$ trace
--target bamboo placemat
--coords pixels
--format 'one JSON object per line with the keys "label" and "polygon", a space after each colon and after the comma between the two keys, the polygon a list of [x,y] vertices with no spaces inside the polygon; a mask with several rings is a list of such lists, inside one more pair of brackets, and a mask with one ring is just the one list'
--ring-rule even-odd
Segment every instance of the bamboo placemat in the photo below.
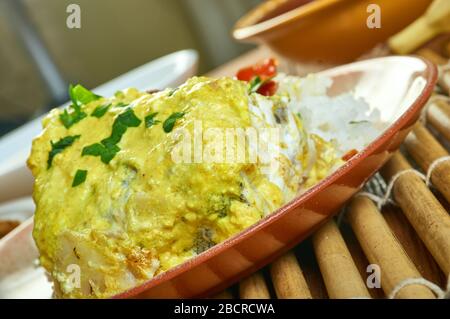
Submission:
{"label": "bamboo placemat", "polygon": [[[449,82],[448,59],[429,49],[418,52],[440,66],[441,79],[436,90],[439,94],[432,98],[424,112],[423,120],[415,126],[402,147],[386,165],[377,179],[379,183],[384,181],[384,186],[392,186],[390,190],[384,189],[383,194],[390,193],[389,201],[379,198],[374,201],[366,196],[356,196],[338,216],[293,250],[270,265],[216,296],[218,298],[240,298],[244,299],[263,298],[296,298],[300,299],[319,298],[443,298],[447,289],[450,271],[450,217],[449,213],[450,193],[450,113]],[[229,75],[239,69],[271,55],[267,48],[259,48],[210,73],[211,76]],[[315,70],[298,65],[283,63],[279,66],[291,73],[303,74]],[[374,275],[376,266],[381,274],[378,286]]]}

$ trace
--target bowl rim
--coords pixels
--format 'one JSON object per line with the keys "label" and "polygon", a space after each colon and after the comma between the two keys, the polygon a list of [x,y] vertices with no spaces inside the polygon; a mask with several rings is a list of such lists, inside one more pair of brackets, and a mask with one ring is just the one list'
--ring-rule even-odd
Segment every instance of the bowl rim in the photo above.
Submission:
{"label": "bowl rim", "polygon": [[437,82],[438,74],[437,67],[431,62],[423,57],[410,55],[411,56],[390,56],[360,61],[336,67],[317,73],[325,75],[339,72],[342,69],[352,66],[357,66],[369,63],[375,63],[380,60],[412,60],[421,61],[425,66],[422,76],[426,79],[426,83],[421,93],[415,100],[403,113],[399,118],[388,126],[382,133],[360,152],[324,179],[275,211],[261,219],[256,223],[231,237],[200,254],[156,276],[137,286],[115,295],[111,297],[116,299],[124,298],[128,298],[139,295],[147,290],[170,280],[179,275],[220,254],[229,247],[237,244],[248,238],[254,233],[267,227],[285,215],[292,210],[300,206],[313,196],[335,182],[340,178],[347,174],[352,168],[359,164],[376,150],[389,140],[409,121],[423,108],[433,93],[434,87]]}
{"label": "bowl rim", "polygon": [[350,0],[315,0],[299,6],[299,7],[289,10],[269,19],[264,20],[264,17],[266,17],[288,1],[279,2],[267,1],[255,7],[237,21],[233,29],[232,34],[235,39],[241,41],[250,39],[268,32],[275,29],[278,29],[286,25],[308,16],[316,14],[329,7],[345,2]]}

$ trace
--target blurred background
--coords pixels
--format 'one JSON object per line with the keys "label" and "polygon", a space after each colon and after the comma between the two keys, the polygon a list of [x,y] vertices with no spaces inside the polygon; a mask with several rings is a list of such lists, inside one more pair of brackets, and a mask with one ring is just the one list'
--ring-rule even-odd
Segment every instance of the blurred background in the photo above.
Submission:
{"label": "blurred background", "polygon": [[[66,100],[66,96],[56,96],[50,93],[42,75],[43,69],[50,73],[55,90],[65,87],[70,83],[81,83],[89,88],[93,88],[153,59],[178,50],[189,48],[196,49],[200,55],[200,74],[213,68],[252,48],[250,45],[239,44],[231,38],[230,32],[233,25],[241,15],[264,0],[75,0],[0,0],[0,136],[57,104]],[[77,3],[81,8],[81,29],[69,29],[66,25],[67,16],[66,9],[70,3]],[[37,47],[42,48],[49,55],[35,57],[31,52]]]}

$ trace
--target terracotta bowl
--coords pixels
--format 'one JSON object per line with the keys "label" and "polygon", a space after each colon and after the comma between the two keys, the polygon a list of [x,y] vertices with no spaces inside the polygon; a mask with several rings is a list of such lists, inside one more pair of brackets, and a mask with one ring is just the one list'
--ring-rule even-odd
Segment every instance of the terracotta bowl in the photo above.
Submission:
{"label": "terracotta bowl", "polygon": [[[201,297],[220,291],[267,264],[299,243],[334,215],[390,157],[398,148],[420,115],[423,107],[431,95],[437,80],[437,70],[431,63],[420,58],[410,57],[387,57],[350,64],[322,72],[333,79],[334,83],[327,94],[331,96],[350,91],[358,97],[363,97],[373,108],[377,108],[381,112],[382,120],[388,124],[388,128],[366,148],[331,175],[289,203],[246,230],[184,263],[158,276],[139,286],[116,296],[116,298],[178,298]],[[5,294],[4,282],[21,283],[18,274],[27,274],[26,287],[27,293],[44,291],[47,295],[40,297],[48,297],[48,290],[44,284],[45,278],[42,271],[31,266],[37,252],[31,239],[32,221],[31,219],[0,241],[0,260],[7,260],[0,264],[0,296]],[[15,294],[8,290],[7,296],[20,295],[20,291]]]}
{"label": "terracotta bowl", "polygon": [[[359,57],[401,30],[423,14],[432,0],[314,0],[268,0],[250,12],[238,21],[233,31],[234,38],[241,41],[263,43],[270,47],[274,52],[285,58],[299,62],[317,63],[334,65],[352,62]],[[381,29],[368,29],[367,20],[370,15],[367,11],[368,6],[375,3],[381,7]]]}

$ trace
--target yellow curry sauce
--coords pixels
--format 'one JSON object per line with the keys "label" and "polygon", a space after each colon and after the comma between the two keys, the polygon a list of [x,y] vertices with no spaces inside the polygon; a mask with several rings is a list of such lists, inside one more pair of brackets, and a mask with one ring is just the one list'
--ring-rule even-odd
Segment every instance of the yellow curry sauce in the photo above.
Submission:
{"label": "yellow curry sauce", "polygon": [[[43,121],[44,132],[34,140],[28,163],[35,177],[34,196],[36,207],[34,237],[40,252],[40,261],[54,279],[57,296],[66,297],[108,297],[138,284],[183,262],[255,223],[268,213],[281,206],[299,190],[299,186],[280,187],[264,174],[256,163],[174,163],[172,153],[179,140],[175,129],[185,128],[192,133],[195,121],[202,121],[203,130],[210,128],[244,128],[252,125],[252,116],[249,110],[249,95],[246,83],[228,78],[215,80],[206,78],[193,78],[176,90],[167,90],[152,94],[130,89],[118,93],[112,98],[99,98],[81,107],[87,116],[68,128],[61,123],[62,110],[54,109]],[[333,155],[332,146],[313,136],[319,158],[310,172],[311,178],[305,180],[302,171],[307,165],[305,141],[296,146],[298,167],[288,161],[281,177],[287,182],[313,184],[328,174],[329,170],[341,162]],[[119,149],[107,164],[100,156],[82,155],[85,148],[110,137],[118,116],[130,110],[139,121],[138,125],[128,126],[115,146]],[[54,155],[49,166],[49,155],[56,142],[68,136],[76,136],[72,143]],[[162,124],[175,113],[182,113],[173,123],[173,130],[166,132]],[[71,278],[71,265],[79,266],[81,278],[80,287]],[[86,172],[86,178],[73,187],[78,169]],[[104,115],[97,117],[90,115],[101,106],[108,106]],[[301,120],[297,117],[293,123],[301,130]],[[149,115],[153,116],[148,127],[145,120]]]}

